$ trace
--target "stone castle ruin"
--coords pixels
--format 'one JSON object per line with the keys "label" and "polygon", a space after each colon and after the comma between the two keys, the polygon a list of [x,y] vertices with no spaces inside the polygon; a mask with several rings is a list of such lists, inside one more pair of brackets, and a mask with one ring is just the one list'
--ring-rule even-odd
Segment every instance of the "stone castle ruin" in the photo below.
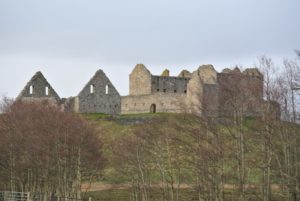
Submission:
{"label": "stone castle ruin", "polygon": [[17,100],[30,101],[47,101],[52,103],[55,104],[59,103],[61,99],[60,98],[56,92],[49,83],[46,79],[41,72],[37,72],[26,85],[17,98]]}
{"label": "stone castle ruin", "polygon": [[[165,69],[161,75],[152,75],[150,71],[142,64],[137,64],[129,76],[129,95],[121,97],[117,90],[102,70],[98,70],[92,78],[86,84],[77,96],[68,98],[61,99],[45,78],[41,72],[37,72],[27,84],[16,100],[27,101],[48,101],[61,107],[66,112],[117,114],[121,114],[158,112],[171,113],[194,113],[200,116],[218,116],[230,113],[233,109],[232,97],[234,93],[242,94],[242,97],[247,100],[247,104],[243,111],[250,115],[257,115],[263,103],[263,75],[255,68],[250,68],[246,69],[242,72],[237,68],[231,70],[226,68],[220,73],[216,71],[212,65],[203,65],[193,72],[184,70],[177,76],[170,76],[169,70]],[[232,94],[226,93],[232,89]]]}

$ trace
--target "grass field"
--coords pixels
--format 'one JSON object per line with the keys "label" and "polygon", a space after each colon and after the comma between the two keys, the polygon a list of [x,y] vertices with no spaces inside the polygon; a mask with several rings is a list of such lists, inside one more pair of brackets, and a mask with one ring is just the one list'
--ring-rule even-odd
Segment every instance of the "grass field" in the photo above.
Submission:
{"label": "grass field", "polygon": [[[129,190],[122,190],[119,189],[115,190],[98,191],[94,192],[87,192],[85,195],[86,198],[91,197],[93,201],[131,201],[131,194]],[[198,201],[198,196],[196,192],[191,189],[184,189],[179,191],[178,201]],[[164,200],[161,193],[160,194],[160,189],[153,189],[149,197],[151,201],[162,201]],[[227,201],[238,201],[238,195],[232,191],[228,190],[224,193],[224,200]],[[260,197],[258,196],[258,192],[253,191],[249,191],[246,195],[246,199],[249,201],[256,201],[260,200]],[[271,197],[273,201],[282,201],[283,199],[279,194],[275,194]],[[177,197],[175,197],[174,200],[177,201]]]}
{"label": "grass field", "polygon": [[[135,136],[136,129],[146,127],[150,124],[156,128],[158,132],[168,132],[172,135],[179,137],[179,140],[189,142],[193,147],[193,138],[190,133],[184,134],[184,128],[199,129],[199,132],[204,129],[199,124],[203,123],[201,119],[192,115],[186,114],[176,114],[158,113],[152,114],[148,113],[146,114],[140,114],[120,115],[116,116],[100,114],[84,114],[83,116],[95,124],[101,135],[101,139],[103,143],[103,150],[104,154],[107,159],[107,163],[97,182],[103,182],[111,185],[111,187],[86,193],[86,197],[91,197],[93,201],[130,201],[132,194],[130,191],[130,184],[123,188],[118,187],[118,185],[127,184],[131,181],[131,169],[125,173],[124,167],[129,168],[118,161],[120,160],[113,151],[113,147],[115,143]],[[263,156],[261,149],[261,141],[260,134],[261,118],[246,117],[243,122],[243,131],[245,135],[245,144],[246,150],[245,155],[247,178],[247,183],[255,186],[259,186],[262,180],[262,176],[260,166]],[[237,183],[236,161],[234,149],[235,144],[233,143],[234,137],[230,132],[236,132],[234,128],[230,125],[227,127],[216,122],[213,127],[222,133],[225,147],[224,150],[226,159],[224,169],[224,174],[226,178],[226,183]],[[180,189],[178,192],[178,201],[187,201],[198,200],[198,195],[192,186],[195,181],[193,174],[190,169],[184,169],[186,164],[182,164],[182,183],[189,184],[189,188]],[[151,189],[149,195],[152,201],[159,201],[164,200],[162,191],[155,185]],[[261,200],[261,190],[248,188],[246,198],[250,201]],[[233,201],[238,199],[237,190],[235,189],[226,188],[223,195],[226,201]],[[148,179],[154,184],[161,181],[156,166],[151,166],[149,172]],[[273,184],[278,184],[280,180],[276,168],[276,164],[273,164],[271,175]],[[280,139],[276,134],[276,130],[274,130],[273,144],[276,152],[278,151],[280,157],[280,150],[277,150],[280,145]],[[281,201],[285,199],[274,189],[272,191],[272,200],[277,201]],[[177,157],[184,161],[184,158],[190,157],[190,153],[183,151]],[[173,151],[179,150],[182,145],[175,142]],[[131,165],[130,168],[135,168],[134,164],[129,163],[125,159],[124,161],[127,165]],[[179,126],[182,130],[174,129],[174,125]],[[173,200],[177,200],[177,195],[175,191],[176,198]],[[156,122],[156,124],[151,124],[151,122]],[[154,137],[158,133],[153,133]],[[149,165],[154,165],[150,161]],[[150,140],[152,135],[150,132]],[[129,149],[123,151],[131,151]],[[148,161],[144,161],[148,165]],[[141,130],[142,135],[144,130]],[[164,144],[164,141],[159,142]],[[160,155],[164,157],[167,155]]]}

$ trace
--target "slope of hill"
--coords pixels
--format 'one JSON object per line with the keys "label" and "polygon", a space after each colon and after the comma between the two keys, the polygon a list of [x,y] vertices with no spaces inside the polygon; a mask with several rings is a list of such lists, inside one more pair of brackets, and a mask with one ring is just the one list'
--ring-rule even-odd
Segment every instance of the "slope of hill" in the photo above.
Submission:
{"label": "slope of hill", "polygon": [[[95,175],[95,181],[111,184],[123,184],[131,196],[150,196],[154,194],[170,197],[185,193],[181,190],[188,186],[196,195],[222,197],[226,192],[231,191],[239,196],[246,193],[261,196],[265,189],[272,189],[272,193],[280,197],[279,193],[284,198],[285,193],[293,193],[292,183],[299,178],[295,171],[298,167],[299,159],[297,155],[298,151],[299,126],[272,119],[253,118],[225,119],[203,119],[189,114],[161,114],[146,114],[111,116],[96,114],[89,114],[83,116],[97,126],[107,161],[105,170],[100,174]],[[287,163],[287,157],[291,160]]]}

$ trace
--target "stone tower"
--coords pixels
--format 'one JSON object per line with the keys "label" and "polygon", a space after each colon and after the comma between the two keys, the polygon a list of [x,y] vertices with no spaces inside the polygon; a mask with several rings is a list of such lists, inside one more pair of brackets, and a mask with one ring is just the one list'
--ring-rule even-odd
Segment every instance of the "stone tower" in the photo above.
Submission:
{"label": "stone tower", "polygon": [[121,99],[120,95],[111,82],[102,70],[98,70],[95,74],[85,86],[78,95],[75,99],[75,104],[76,112],[85,113],[94,113],[115,114],[119,114],[121,111]]}
{"label": "stone tower", "polygon": [[133,70],[130,75],[130,85],[129,94],[132,95],[140,95],[151,94],[151,74],[149,70],[142,64],[137,64]]}
{"label": "stone tower", "polygon": [[31,79],[26,85],[17,98],[17,100],[28,101],[49,101],[53,103],[59,103],[60,99],[60,98],[56,92],[49,83],[40,71],[38,71]]}
{"label": "stone tower", "polygon": [[204,65],[200,66],[197,70],[192,73],[192,77],[188,84],[187,97],[186,101],[191,113],[204,116],[212,116],[217,115],[219,104],[218,96],[219,90],[218,92],[217,76],[217,72],[212,65]]}

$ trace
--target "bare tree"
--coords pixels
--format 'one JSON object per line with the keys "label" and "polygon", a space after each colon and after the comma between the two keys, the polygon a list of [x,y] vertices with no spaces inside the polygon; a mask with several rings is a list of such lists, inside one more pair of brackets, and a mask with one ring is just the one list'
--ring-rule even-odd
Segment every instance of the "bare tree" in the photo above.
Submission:
{"label": "bare tree", "polygon": [[32,103],[16,102],[4,111],[7,111],[0,118],[0,138],[3,139],[0,143],[0,160],[3,164],[0,167],[0,171],[7,172],[4,174],[0,174],[0,178],[7,190],[30,191],[34,193],[42,193],[46,197],[54,193],[58,196],[80,198],[81,194],[81,186],[82,178],[90,177],[90,170],[103,167],[103,159],[101,151],[101,142],[95,129],[79,116],[75,114],[61,112],[59,108],[46,103]]}
{"label": "bare tree", "polygon": [[262,161],[261,165],[262,173],[262,197],[263,201],[272,201],[271,180],[271,165],[272,157],[271,152],[272,136],[272,132],[271,130],[274,117],[273,118],[274,112],[272,112],[273,108],[271,103],[271,101],[275,99],[276,91],[276,86],[275,82],[277,78],[276,77],[276,69],[272,60],[272,59],[265,56],[259,57],[259,70],[263,73],[264,77],[264,96],[267,101],[263,104],[262,111],[262,118],[263,124],[261,132],[261,136],[262,142],[261,140],[262,152]]}
{"label": "bare tree", "polygon": [[[270,194],[271,192],[271,171],[278,171],[281,176],[281,185],[283,188],[283,192],[288,200],[297,200],[298,188],[298,160],[299,162],[298,153],[299,153],[297,132],[294,126],[284,121],[296,122],[297,113],[295,104],[296,100],[294,92],[299,87],[299,67],[296,61],[290,60],[284,60],[284,66],[283,71],[279,71],[274,65],[271,59],[264,56],[260,58],[260,67],[264,75],[265,85],[265,96],[267,100],[264,108],[263,109],[262,144],[264,156],[263,171],[263,200],[271,200]],[[273,117],[279,112],[275,111],[280,108],[272,106],[273,101],[281,104],[281,112],[283,121],[279,121]],[[276,165],[272,165],[271,161],[276,161]]]}
{"label": "bare tree", "polygon": [[296,118],[297,118],[295,102],[296,102],[295,92],[297,92],[297,90],[300,90],[300,67],[297,63],[296,61],[286,59],[285,61],[284,59],[284,71],[283,73],[285,78],[286,84],[286,86],[288,90],[290,95],[291,107],[292,115],[291,113],[292,121],[295,122],[296,122]]}

